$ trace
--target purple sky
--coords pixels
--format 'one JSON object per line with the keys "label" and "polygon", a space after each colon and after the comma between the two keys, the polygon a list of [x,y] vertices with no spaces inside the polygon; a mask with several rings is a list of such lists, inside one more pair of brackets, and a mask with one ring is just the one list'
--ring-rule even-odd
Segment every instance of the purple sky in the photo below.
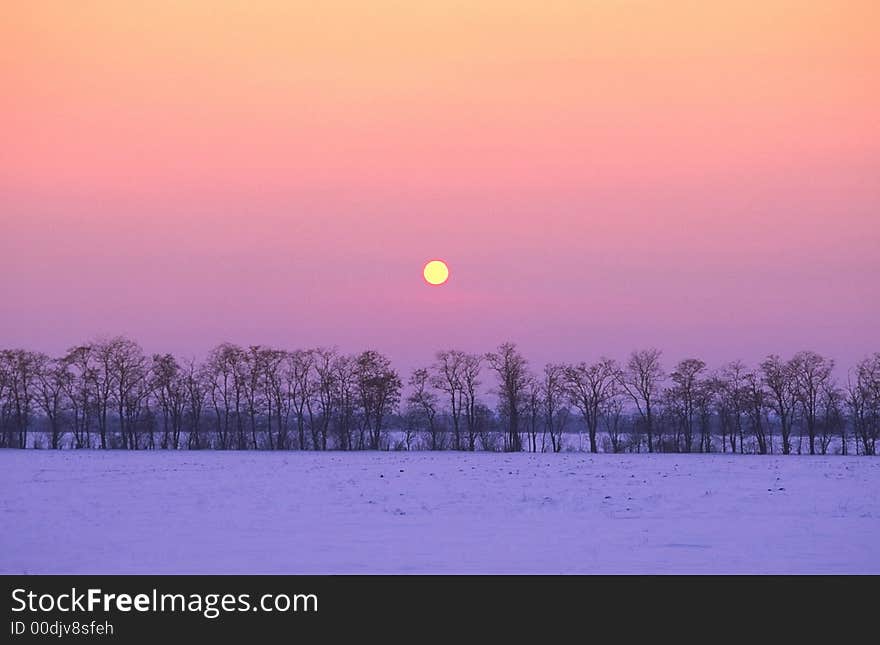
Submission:
{"label": "purple sky", "polygon": [[[880,57],[876,3],[854,2],[844,11],[822,2],[792,10],[789,2],[713,3],[685,8],[647,1],[638,13],[616,3],[523,3],[515,17],[502,5],[450,12],[438,3],[373,12],[351,1],[306,15],[288,3],[181,5],[159,13],[113,3],[14,11],[0,27],[3,144],[0,148],[0,344],[56,352],[98,334],[128,334],[151,350],[198,356],[220,341],[299,347],[336,344],[348,352],[371,347],[389,354],[403,370],[428,361],[439,347],[485,352],[506,339],[516,340],[534,363],[625,356],[633,347],[659,346],[668,362],[697,354],[712,364],[813,348],[847,365],[880,348]],[[449,262],[452,278],[440,288],[427,287],[420,275],[424,262],[437,256]]]}

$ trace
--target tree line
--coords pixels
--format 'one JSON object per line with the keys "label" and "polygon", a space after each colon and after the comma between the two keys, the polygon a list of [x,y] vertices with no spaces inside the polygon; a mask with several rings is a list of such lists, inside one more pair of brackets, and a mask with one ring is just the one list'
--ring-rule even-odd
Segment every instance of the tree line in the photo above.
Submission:
{"label": "tree line", "polygon": [[771,354],[754,367],[737,360],[712,371],[697,357],[678,361],[667,373],[659,349],[635,350],[624,363],[606,357],[594,362],[549,364],[535,371],[514,343],[504,343],[486,355],[453,350],[438,351],[432,364],[412,371],[405,383],[388,358],[375,350],[346,355],[335,348],[292,350],[222,343],[201,361],[181,360],[170,354],[147,355],[138,343],[123,336],[77,345],[60,357],[19,349],[0,350],[0,447],[17,448],[348,450],[404,449],[557,452],[570,449],[613,452],[852,453],[874,456],[880,428],[880,352],[866,358],[851,369],[843,383],[836,378],[833,359],[805,350],[787,359]]}

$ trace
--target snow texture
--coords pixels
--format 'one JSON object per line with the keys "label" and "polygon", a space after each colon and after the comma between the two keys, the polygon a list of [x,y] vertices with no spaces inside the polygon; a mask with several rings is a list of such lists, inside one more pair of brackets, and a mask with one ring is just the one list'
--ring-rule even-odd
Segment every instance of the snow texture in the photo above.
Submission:
{"label": "snow texture", "polygon": [[874,458],[781,456],[444,453],[90,452],[0,451],[0,573],[757,573],[880,573],[880,460]]}

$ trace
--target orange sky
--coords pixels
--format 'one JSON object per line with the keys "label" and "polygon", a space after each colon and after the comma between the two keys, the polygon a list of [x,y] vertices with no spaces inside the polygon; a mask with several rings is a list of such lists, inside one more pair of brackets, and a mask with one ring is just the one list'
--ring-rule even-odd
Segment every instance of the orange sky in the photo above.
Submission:
{"label": "orange sky", "polygon": [[[718,358],[808,345],[846,357],[878,349],[880,264],[880,10],[876,2],[473,1],[371,2],[81,2],[8,2],[0,11],[0,128],[0,292],[0,339],[53,350],[96,333],[128,332],[150,345],[199,351],[215,341],[372,345],[408,360],[449,342],[472,346],[517,338],[540,361],[560,357],[573,345],[586,356],[648,344]],[[435,255],[449,260],[454,277],[443,290],[422,290],[421,263]],[[215,316],[230,300],[244,305]]]}

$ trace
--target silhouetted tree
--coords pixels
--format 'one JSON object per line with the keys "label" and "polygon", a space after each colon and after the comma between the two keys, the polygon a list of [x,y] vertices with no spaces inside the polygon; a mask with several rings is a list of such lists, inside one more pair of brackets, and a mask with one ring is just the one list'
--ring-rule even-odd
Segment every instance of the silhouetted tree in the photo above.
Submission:
{"label": "silhouetted tree", "polygon": [[660,362],[662,351],[655,349],[649,349],[632,352],[625,369],[620,374],[619,382],[625,391],[632,399],[643,422],[648,444],[649,453],[654,451],[654,426],[656,401],[660,395],[660,387],[665,375]]}
{"label": "silhouetted tree", "polygon": [[72,416],[71,420],[74,434],[74,444],[77,449],[91,447],[91,438],[90,431],[92,422],[97,405],[94,385],[96,381],[94,375],[95,365],[93,348],[89,345],[83,345],[72,348],[62,357],[61,362],[68,375],[64,382],[65,392]]}
{"label": "silhouetted tree", "polygon": [[684,437],[684,452],[692,452],[693,446],[694,430],[698,421],[698,399],[700,395],[700,391],[704,386],[701,377],[706,368],[706,364],[700,359],[686,359],[679,362],[671,373],[670,378],[672,384],[666,391],[666,398],[677,429],[674,443],[676,450],[680,450],[680,436]]}
{"label": "silhouetted tree", "polygon": [[716,378],[716,410],[722,437],[722,452],[726,452],[727,447],[726,442],[729,437],[731,452],[736,452],[738,440],[740,447],[740,452],[744,451],[744,439],[743,419],[746,403],[746,366],[740,361],[734,361],[724,366]]}
{"label": "silhouetted tree", "polygon": [[416,424],[427,432],[429,439],[429,446],[431,450],[438,450],[441,446],[439,439],[439,429],[435,420],[437,412],[438,396],[431,388],[432,378],[428,369],[422,368],[414,371],[410,378],[408,383],[411,389],[408,399],[410,417]]}
{"label": "silhouetted tree", "polygon": [[313,369],[314,361],[314,355],[312,351],[306,350],[297,350],[287,354],[284,366],[283,379],[286,386],[286,394],[295,417],[298,442],[298,448],[304,451],[308,447],[306,436],[307,419],[306,408],[310,395],[310,375]]}
{"label": "silhouetted tree", "polygon": [[[206,378],[208,397],[215,416],[215,430],[220,449],[228,449],[232,447],[231,437],[236,427],[240,427],[241,383],[238,375],[240,371],[239,364],[242,352],[241,348],[229,343],[224,343],[213,349],[207,359],[204,372]],[[243,441],[239,440],[239,448],[243,447]]]}
{"label": "silhouetted tree", "polygon": [[437,353],[435,362],[432,368],[433,377],[432,382],[433,386],[444,393],[449,404],[449,417],[452,423],[453,441],[453,449],[461,450],[463,446],[461,438],[461,418],[463,409],[464,387],[462,376],[465,365],[466,354],[458,350],[445,350]]}
{"label": "silhouetted tree", "polygon": [[[608,435],[601,445],[607,451],[674,450],[712,452],[714,437],[720,435],[721,449],[743,452],[773,453],[776,427],[780,428],[783,454],[792,452],[792,431],[800,429],[799,453],[808,435],[810,452],[875,454],[880,428],[880,352],[863,359],[850,373],[844,390],[834,381],[834,361],[811,351],[800,352],[787,362],[771,354],[753,371],[737,360],[710,375],[704,362],[695,358],[680,361],[670,373],[667,388],[658,349],[633,352],[623,370],[612,359],[567,366],[548,364],[539,375],[531,375],[527,361],[512,343],[504,343],[495,351],[482,356],[451,350],[440,352],[430,367],[413,372],[405,390],[389,359],[374,350],[346,356],[333,349],[287,350],[255,345],[244,349],[226,342],[214,348],[202,362],[179,362],[172,354],[155,354],[149,361],[137,343],[122,336],[75,346],[58,358],[19,349],[0,349],[0,447],[93,447],[93,431],[98,430],[100,448],[343,449],[411,448],[417,432],[424,433],[423,445],[432,449],[485,450],[521,450],[525,433],[530,451],[541,450],[561,451],[570,406],[582,413],[591,451],[598,452],[600,429]],[[498,406],[493,411],[478,401],[484,360],[496,375]],[[396,412],[402,394],[407,394],[404,415]]]}
{"label": "silhouetted tree", "polygon": [[574,366],[569,366],[564,369],[565,383],[570,403],[578,409],[585,423],[589,438],[591,452],[598,453],[597,434],[600,416],[604,405],[610,400],[618,395],[618,388],[622,378],[622,373],[616,362],[611,359],[603,358],[594,364],[580,363]]}
{"label": "silhouetted tree", "polygon": [[601,407],[599,416],[603,423],[608,436],[611,448],[613,453],[619,453],[624,450],[623,439],[624,421],[624,417],[623,413],[624,405],[622,397],[616,392],[612,396],[605,400]]}
{"label": "silhouetted tree", "polygon": [[180,436],[183,429],[187,392],[177,360],[171,354],[157,355],[153,356],[150,372],[151,376],[151,387],[158,404],[162,419],[162,438],[160,446],[164,449],[171,448],[178,450],[180,443]]}
{"label": "silhouetted tree", "polygon": [[207,395],[207,386],[205,376],[205,372],[196,365],[195,361],[190,360],[187,365],[185,373],[182,378],[186,394],[186,411],[188,434],[187,446],[191,449],[199,449],[203,448],[202,439],[202,423],[203,411]]}
{"label": "silhouetted tree", "polygon": [[143,411],[142,407],[148,394],[146,386],[147,374],[147,360],[141,348],[135,341],[119,336],[96,344],[99,367],[98,372],[98,388],[102,433],[102,447],[106,447],[105,437],[108,431],[108,414],[112,405],[118,422],[119,434],[123,448],[137,449],[137,424]]}
{"label": "silhouetted tree", "polygon": [[712,420],[715,401],[718,394],[717,389],[717,380],[713,377],[708,378],[704,378],[698,381],[695,393],[694,404],[700,435],[699,451],[708,453],[712,451]]}
{"label": "silhouetted tree", "polygon": [[761,364],[763,382],[769,393],[769,404],[774,413],[779,420],[783,454],[791,454],[791,435],[797,398],[797,386],[794,375],[793,363],[782,361],[778,355],[769,355]]}
{"label": "silhouetted tree", "polygon": [[546,450],[546,438],[547,426],[541,423],[542,403],[541,386],[538,380],[530,375],[525,388],[522,405],[522,411],[523,423],[526,433],[528,448],[530,452],[537,452],[537,436],[539,428],[543,425],[543,430],[541,446],[542,453]]}
{"label": "silhouetted tree", "polygon": [[7,358],[8,354],[8,350],[0,350],[0,448],[12,447],[14,441],[10,421],[11,412],[9,394],[10,383],[11,384],[9,371],[10,367]]}
{"label": "silhouetted tree", "polygon": [[820,398],[823,391],[827,386],[833,371],[834,361],[811,351],[803,351],[795,355],[791,362],[791,367],[796,399],[800,403],[809,437],[809,448],[811,456],[815,454],[815,442],[817,433]]}
{"label": "silhouetted tree", "polygon": [[359,402],[359,379],[357,358],[345,355],[339,355],[334,359],[332,372],[333,384],[333,415],[335,419],[335,432],[337,439],[337,448],[344,450],[364,449],[367,445],[367,421],[365,415],[361,415],[359,427],[357,415]]}
{"label": "silhouetted tree", "polygon": [[551,445],[554,452],[561,452],[563,445],[563,433],[567,420],[568,410],[565,406],[567,395],[565,366],[556,364],[549,364],[545,366],[540,384],[540,399],[542,410],[543,424],[551,439]]}
{"label": "silhouetted tree", "polygon": [[[259,449],[257,438],[259,422],[266,409],[265,390],[263,386],[266,373],[266,349],[258,345],[254,345],[242,352],[237,364],[238,368],[237,376],[239,380],[244,407],[247,414],[248,424],[253,449]],[[271,435],[271,427],[269,423],[269,449],[274,449],[274,442]],[[245,443],[241,438],[239,448],[243,448]]]}
{"label": "silhouetted tree", "polygon": [[287,390],[288,382],[285,378],[285,368],[289,353],[283,350],[266,347],[259,352],[259,363],[262,371],[259,380],[262,391],[263,413],[265,417],[266,435],[268,439],[270,449],[287,449],[289,445],[289,421],[291,410],[291,398]]}
{"label": "silhouetted tree", "polygon": [[846,431],[846,421],[844,409],[844,393],[830,378],[823,386],[819,396],[819,409],[817,422],[820,451],[823,455],[827,454],[830,444],[835,437],[841,441],[841,454],[847,454],[848,450]]}
{"label": "silhouetted tree", "polygon": [[330,425],[332,421],[336,387],[335,382],[334,370],[336,361],[339,356],[337,351],[333,348],[317,348],[313,354],[312,370],[313,375],[310,379],[309,395],[306,402],[309,419],[309,426],[314,450],[327,450],[327,445]]}
{"label": "silhouetted tree", "polygon": [[359,394],[365,425],[368,431],[371,449],[379,450],[384,419],[395,411],[399,402],[402,384],[398,374],[392,367],[389,359],[376,351],[368,350],[359,355],[356,362],[356,370]]}
{"label": "silhouetted tree", "polygon": [[[768,436],[769,425],[766,418],[767,404],[767,397],[760,374],[754,371],[744,372],[743,379],[744,384],[741,389],[741,397],[752,434],[755,438],[759,454],[768,454]],[[742,446],[742,439],[740,445]]]}
{"label": "silhouetted tree", "polygon": [[54,360],[43,354],[34,354],[36,374],[35,392],[38,408],[42,411],[49,423],[51,448],[58,449],[63,432],[62,427],[66,403],[66,390],[70,376],[62,360]]}
{"label": "silhouetted tree", "polygon": [[39,358],[35,353],[20,349],[0,351],[0,386],[4,394],[4,400],[0,401],[3,407],[3,411],[0,416],[6,429],[4,433],[3,445],[10,447],[26,448],[39,371]]}
{"label": "silhouetted tree", "polygon": [[850,418],[857,441],[857,447],[860,442],[863,455],[876,455],[876,446],[877,440],[880,435],[880,352],[876,354],[861,361],[856,367],[854,373],[850,375],[847,390],[847,404],[850,414]]}
{"label": "silhouetted tree", "polygon": [[469,451],[474,451],[477,437],[479,433],[478,406],[478,389],[481,384],[480,375],[482,368],[482,356],[473,354],[465,354],[462,360],[459,378],[461,383],[462,401],[464,412],[467,438]]}
{"label": "silhouetted tree", "polygon": [[528,383],[528,362],[518,351],[514,343],[506,342],[499,346],[497,350],[485,356],[490,366],[497,374],[500,407],[506,420],[505,450],[519,453],[522,448],[520,434],[520,409]]}

